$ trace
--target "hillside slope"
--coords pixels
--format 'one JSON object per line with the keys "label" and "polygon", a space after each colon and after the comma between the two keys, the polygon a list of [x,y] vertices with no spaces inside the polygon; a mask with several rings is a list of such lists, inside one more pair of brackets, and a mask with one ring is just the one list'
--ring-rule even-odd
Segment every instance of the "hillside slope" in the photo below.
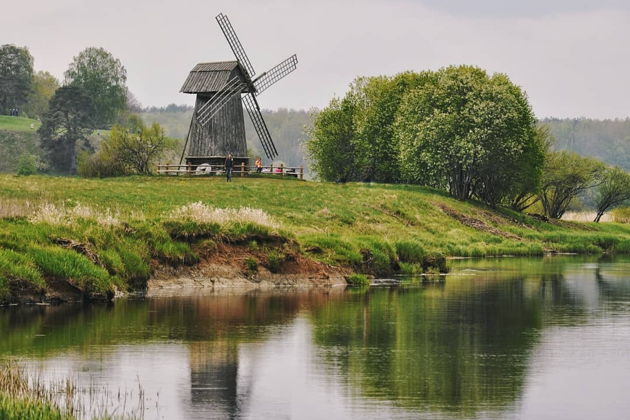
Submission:
{"label": "hillside slope", "polygon": [[37,129],[40,125],[39,121],[31,119],[20,117],[0,116],[0,173],[8,173],[15,172],[17,168],[17,163],[20,157],[25,154],[40,155],[39,141],[37,133]]}
{"label": "hillside slope", "polygon": [[[348,184],[344,185],[263,178],[235,178],[231,184],[220,178],[184,178],[134,177],[97,180],[74,178],[0,176],[0,259],[0,295],[4,286],[5,296],[15,295],[19,284],[44,289],[53,282],[69,282],[74,288],[95,296],[111,295],[114,289],[142,288],[157,266],[193,266],[212,256],[221,257],[221,252],[232,253],[242,271],[255,273],[260,265],[280,274],[300,257],[377,275],[440,269],[440,256],[542,255],[547,252],[624,253],[630,251],[630,225],[557,222],[552,224],[508,211],[496,211],[475,203],[458,201],[438,192],[413,186]],[[247,207],[255,210],[227,212],[214,209]]]}

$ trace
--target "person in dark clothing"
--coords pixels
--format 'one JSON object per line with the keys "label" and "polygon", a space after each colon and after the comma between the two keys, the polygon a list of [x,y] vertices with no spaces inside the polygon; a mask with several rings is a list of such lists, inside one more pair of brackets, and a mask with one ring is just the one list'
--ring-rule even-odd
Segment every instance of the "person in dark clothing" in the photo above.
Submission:
{"label": "person in dark clothing", "polygon": [[233,158],[231,153],[229,153],[225,161],[225,168],[227,180],[227,182],[231,182],[234,163]]}

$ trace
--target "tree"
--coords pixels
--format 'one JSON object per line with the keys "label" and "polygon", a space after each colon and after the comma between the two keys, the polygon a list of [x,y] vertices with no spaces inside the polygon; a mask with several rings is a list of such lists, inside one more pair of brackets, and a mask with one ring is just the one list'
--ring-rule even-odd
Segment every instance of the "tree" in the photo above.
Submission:
{"label": "tree", "polygon": [[572,152],[565,151],[555,152],[548,152],[545,162],[541,190],[539,196],[546,216],[558,219],[562,217],[573,200],[581,193],[597,185],[600,181],[603,168],[603,164],[595,159],[582,157]]}
{"label": "tree", "polygon": [[358,165],[360,180],[390,183],[395,182],[400,182],[400,175],[397,140],[394,134],[394,123],[400,104],[405,93],[410,90],[427,82],[432,77],[429,72],[419,73],[406,72],[390,77],[359,78],[354,83],[350,93],[356,105],[356,109],[354,117],[355,135],[354,141],[357,153],[355,165]]}
{"label": "tree", "polygon": [[[430,73],[413,73],[409,72],[390,77],[362,77],[355,79],[342,100],[334,100],[316,118],[314,124],[315,130],[311,131],[308,147],[311,152],[316,151],[321,153],[311,154],[311,158],[319,169],[318,174],[322,179],[329,180],[400,182],[399,169],[398,148],[393,132],[393,125],[402,97],[407,90],[424,82]],[[334,150],[344,150],[343,156],[334,152]],[[322,152],[328,148],[330,152]]]}
{"label": "tree", "polygon": [[50,102],[49,110],[44,114],[42,124],[38,131],[42,148],[53,171],[72,174],[76,172],[76,150],[78,146],[89,147],[87,138],[94,128],[91,117],[93,113],[93,105],[91,99],[80,88],[72,86],[66,86],[58,89],[55,93]]}
{"label": "tree", "polygon": [[543,156],[536,141],[535,120],[525,94],[503,74],[496,74],[490,77],[482,69],[466,66],[444,68],[434,73],[434,78],[405,94],[400,106],[395,127],[395,133],[399,146],[401,173],[403,180],[407,182],[423,184],[446,190],[458,199],[467,199],[475,196],[494,206],[517,192],[516,181],[526,172],[532,172],[527,176],[536,177],[536,172],[529,169],[532,165],[539,166]]}
{"label": "tree", "polygon": [[342,99],[333,99],[329,105],[318,114],[310,133],[311,140],[307,144],[307,150],[310,158],[313,162],[313,169],[322,180],[344,182],[355,179],[356,173],[355,159],[354,130],[353,120],[355,104],[348,98]]}
{"label": "tree", "polygon": [[599,222],[602,216],[608,211],[622,204],[630,199],[630,174],[618,167],[608,167],[603,171],[602,178],[602,182],[598,189],[596,197],[596,207],[597,213],[594,221]]}
{"label": "tree", "polygon": [[131,116],[127,128],[116,124],[112,129],[108,137],[101,142],[99,151],[91,156],[82,156],[80,163],[79,173],[84,176],[116,176],[134,173],[146,175],[151,174],[156,161],[163,156],[166,151],[173,150],[177,145],[177,141],[165,137],[163,128],[155,122],[150,126],[146,126],[138,116]]}
{"label": "tree", "polygon": [[84,50],[77,56],[73,60],[65,74],[65,83],[82,89],[93,100],[93,107],[92,120],[97,128],[107,128],[115,122],[120,112],[126,109],[127,103],[126,71],[120,61],[112,56],[109,52],[102,48],[91,47]]}
{"label": "tree", "polygon": [[512,209],[521,212],[535,204],[539,201],[539,194],[544,166],[545,159],[549,151],[552,140],[548,127],[543,125],[536,126],[536,135],[533,142],[528,144],[529,146],[524,151],[527,158],[518,163],[524,166],[521,166],[518,177],[514,180],[514,189],[509,198],[509,204]]}
{"label": "tree", "polygon": [[49,103],[55,92],[60,87],[58,80],[51,74],[47,72],[41,71],[33,75],[31,92],[28,96],[28,100],[23,109],[24,113],[33,118],[43,118],[43,115],[48,111]]}
{"label": "tree", "polygon": [[26,102],[31,86],[33,74],[33,59],[26,47],[21,48],[14,45],[7,44],[0,46],[0,114],[8,114],[11,109],[19,108]]}

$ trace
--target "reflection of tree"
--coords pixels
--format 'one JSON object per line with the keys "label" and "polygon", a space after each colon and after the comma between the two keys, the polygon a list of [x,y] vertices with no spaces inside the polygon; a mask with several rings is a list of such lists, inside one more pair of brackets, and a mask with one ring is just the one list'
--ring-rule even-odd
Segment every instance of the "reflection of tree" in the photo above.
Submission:
{"label": "reflection of tree", "polygon": [[374,290],[365,296],[314,311],[313,317],[315,341],[325,349],[324,354],[334,366],[340,366],[349,379],[367,396],[387,399],[405,407],[423,409],[436,409],[468,414],[490,409],[501,409],[514,402],[520,396],[530,351],[536,341],[541,324],[540,305],[537,299],[525,297],[522,277],[471,289],[465,294],[456,290],[436,295],[425,289],[393,290]]}
{"label": "reflection of tree", "polygon": [[[613,310],[617,308],[622,310],[625,309],[625,303],[630,296],[630,282],[627,281],[627,272],[619,268],[622,267],[628,268],[628,263],[624,264],[620,262],[614,265],[610,264],[610,258],[600,258],[595,269],[594,274],[599,294],[600,300],[607,305]],[[624,296],[627,299],[619,299]]]}

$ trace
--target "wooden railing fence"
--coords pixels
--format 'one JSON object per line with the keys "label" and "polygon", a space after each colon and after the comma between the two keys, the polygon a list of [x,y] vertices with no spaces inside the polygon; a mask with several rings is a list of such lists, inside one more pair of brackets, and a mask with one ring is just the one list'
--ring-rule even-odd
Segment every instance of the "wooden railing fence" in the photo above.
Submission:
{"label": "wooden railing fence", "polygon": [[[157,164],[157,175],[188,176],[221,175],[225,174],[225,167],[222,165],[197,165]],[[269,175],[286,176],[295,177],[299,179],[304,179],[304,169],[302,166],[298,167],[289,167],[282,164],[278,166],[271,165],[267,166],[262,166],[259,171],[254,167],[246,166],[243,162],[239,165],[235,165],[232,171],[233,176],[246,176],[250,174],[255,174],[260,173]]]}

